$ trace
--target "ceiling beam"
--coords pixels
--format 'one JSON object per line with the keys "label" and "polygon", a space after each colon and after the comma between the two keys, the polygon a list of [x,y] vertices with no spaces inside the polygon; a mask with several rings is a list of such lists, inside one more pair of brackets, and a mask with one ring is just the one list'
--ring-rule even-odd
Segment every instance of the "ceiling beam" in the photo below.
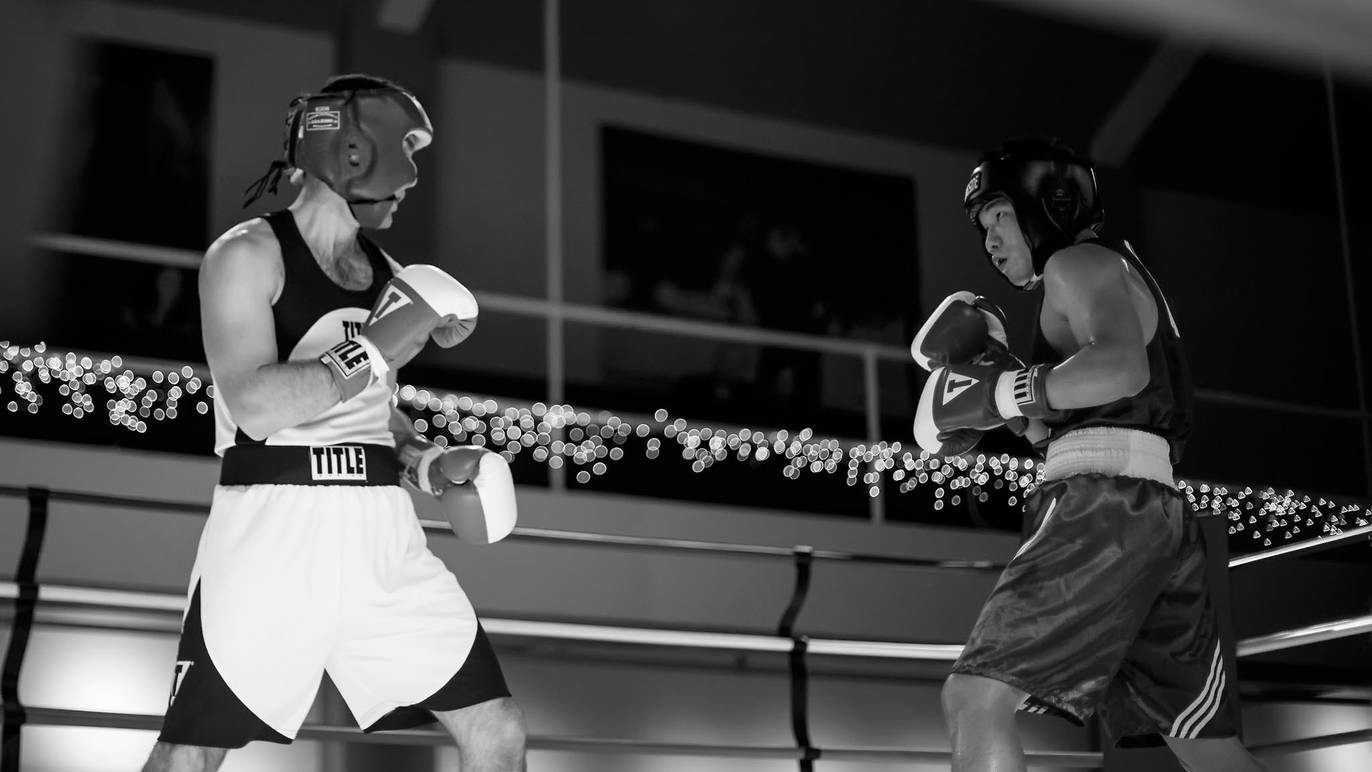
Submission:
{"label": "ceiling beam", "polygon": [[1108,26],[1129,28],[1158,36],[1200,38],[1220,48],[1229,48],[1264,58],[1281,60],[1316,69],[1326,63],[1333,69],[1366,81],[1372,81],[1372,1],[1365,0],[993,0],[998,3],[1032,12],[1071,16]]}
{"label": "ceiling beam", "polygon": [[1183,42],[1174,38],[1165,40],[1123,95],[1099,128],[1091,144],[1090,156],[1097,165],[1116,167],[1122,166],[1132,153],[1138,142],[1157,117],[1198,60],[1202,49],[1193,42]]}
{"label": "ceiling beam", "polygon": [[432,0],[378,0],[376,22],[378,27],[386,31],[402,34],[413,34],[419,30],[427,16],[432,5]]}

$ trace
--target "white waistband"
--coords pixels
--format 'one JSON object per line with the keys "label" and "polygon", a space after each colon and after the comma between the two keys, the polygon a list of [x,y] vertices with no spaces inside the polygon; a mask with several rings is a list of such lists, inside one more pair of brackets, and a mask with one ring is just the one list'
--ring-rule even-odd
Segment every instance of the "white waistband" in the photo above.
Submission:
{"label": "white waistband", "polygon": [[1114,427],[1090,427],[1072,430],[1050,442],[1044,466],[1044,481],[1059,479],[1080,474],[1099,474],[1131,477],[1152,480],[1171,487],[1175,487],[1168,442],[1159,436],[1139,430]]}

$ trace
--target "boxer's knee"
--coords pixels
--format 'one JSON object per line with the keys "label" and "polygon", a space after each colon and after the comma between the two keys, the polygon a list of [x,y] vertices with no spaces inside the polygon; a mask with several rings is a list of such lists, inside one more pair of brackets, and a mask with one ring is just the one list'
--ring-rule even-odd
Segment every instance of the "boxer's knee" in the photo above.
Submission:
{"label": "boxer's knee", "polygon": [[966,674],[953,674],[945,681],[941,695],[944,714],[950,724],[979,717],[1012,715],[1023,701],[1024,692],[1003,682],[981,676]]}
{"label": "boxer's knee", "polygon": [[221,765],[227,753],[227,749],[195,746],[157,742],[141,772],[215,772]]}
{"label": "boxer's knee", "polygon": [[523,711],[512,698],[502,697],[457,710],[441,712],[434,714],[448,730],[459,747],[463,760],[469,759],[490,765],[494,769],[522,769],[527,733]]}

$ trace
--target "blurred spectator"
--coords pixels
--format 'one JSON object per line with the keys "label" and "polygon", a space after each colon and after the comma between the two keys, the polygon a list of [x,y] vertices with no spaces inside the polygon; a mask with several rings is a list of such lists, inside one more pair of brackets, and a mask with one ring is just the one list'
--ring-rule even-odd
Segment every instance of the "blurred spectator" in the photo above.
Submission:
{"label": "blurred spectator", "polygon": [[193,274],[187,270],[166,266],[156,267],[150,279],[135,284],[119,300],[120,319],[129,342],[151,353],[164,353],[169,356],[193,357],[201,352],[198,318],[198,304],[195,297]]}
{"label": "blurred spectator", "polygon": [[71,122],[67,144],[71,149],[69,227],[74,233],[131,242],[203,250],[208,236],[209,197],[208,154],[213,65],[210,59],[113,43],[92,43],[81,83],[81,119]]}
{"label": "blurred spectator", "polygon": [[[67,233],[134,244],[173,247],[200,253],[207,245],[209,210],[209,154],[214,61],[206,57],[106,41],[88,41],[73,92],[72,119],[67,122],[63,142],[68,149],[60,173],[65,194],[55,228]],[[106,257],[62,255],[57,272],[62,281],[45,289],[64,312],[49,325],[52,342],[70,347],[193,361],[202,360],[194,270]]]}
{"label": "blurred spectator", "polygon": [[[753,291],[761,327],[812,335],[823,335],[829,326],[829,313],[824,300],[827,288],[808,242],[796,226],[783,220],[770,223],[764,230],[761,246],[744,265],[745,282]],[[821,354],[811,350],[771,346],[762,348],[758,373],[758,385],[793,412],[817,405],[820,390]]]}
{"label": "blurred spectator", "polygon": [[[911,298],[919,295],[913,181],[907,176],[883,174],[715,146],[608,125],[602,128],[604,281],[601,301],[614,307],[784,332],[904,345],[910,331]],[[635,393],[652,405],[669,396],[665,406],[683,413],[778,426],[830,426],[852,433],[862,426],[863,370],[857,354],[833,355],[793,347],[730,343],[689,336],[672,341],[667,334],[604,332],[603,387],[625,397]]]}
{"label": "blurred spectator", "polygon": [[[681,287],[667,278],[659,281],[653,286],[652,299],[655,310],[679,316],[750,327],[758,325],[758,317],[750,289],[746,283],[744,273],[747,251],[740,241],[728,246],[718,261],[718,267],[713,283],[701,292]],[[699,393],[702,388],[713,399],[720,402],[748,401],[754,398],[753,387],[757,364],[757,347],[751,344],[723,341],[715,345],[714,366],[709,374],[686,377],[679,385],[679,391]]]}
{"label": "blurred spectator", "polygon": [[[713,284],[702,291],[687,290],[668,279],[661,279],[654,288],[653,301],[660,311],[686,317],[814,335],[824,335],[831,323],[823,297],[825,290],[809,244],[799,228],[784,218],[765,219],[749,214],[740,225],[737,239],[724,250]],[[717,400],[750,399],[766,403],[776,416],[802,422],[807,411],[814,410],[820,393],[821,354],[798,348],[725,343],[720,344],[710,391]]]}

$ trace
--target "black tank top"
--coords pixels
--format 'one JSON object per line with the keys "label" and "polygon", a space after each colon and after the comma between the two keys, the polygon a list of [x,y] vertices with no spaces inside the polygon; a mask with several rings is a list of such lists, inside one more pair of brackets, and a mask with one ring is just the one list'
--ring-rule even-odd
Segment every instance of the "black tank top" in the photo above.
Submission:
{"label": "black tank top", "polygon": [[[279,243],[283,267],[283,285],[280,295],[273,305],[272,311],[279,362],[289,361],[292,353],[321,318],[339,309],[354,308],[371,309],[385,284],[393,275],[392,268],[379,248],[359,231],[358,240],[372,269],[372,282],[366,289],[353,291],[339,286],[321,269],[303,238],[290,211],[282,210],[264,216]],[[234,434],[236,445],[264,444],[265,440],[255,440],[239,429]],[[346,336],[350,337],[360,331],[363,322],[343,322],[356,328],[347,330]]]}
{"label": "black tank top", "polygon": [[361,290],[348,290],[338,285],[321,269],[299,231],[290,210],[281,210],[264,216],[280,244],[284,273],[284,284],[280,295],[272,309],[279,358],[283,362],[320,317],[338,308],[354,307],[371,308],[385,283],[392,277],[393,271],[378,247],[359,230],[358,240],[372,268],[373,278],[370,286]]}
{"label": "black tank top", "polygon": [[[1172,464],[1178,464],[1192,430],[1194,407],[1193,387],[1182,341],[1169,305],[1156,282],[1127,241],[1092,240],[1084,243],[1094,243],[1120,254],[1143,277],[1155,300],[1158,309],[1156,330],[1146,347],[1149,369],[1149,382],[1138,394],[1103,405],[1069,410],[1056,420],[1045,422],[1055,435],[1077,428],[1106,426],[1139,429],[1161,436],[1169,442]],[[1063,359],[1049,344],[1039,328],[1035,335],[1033,362],[1056,364]]]}

